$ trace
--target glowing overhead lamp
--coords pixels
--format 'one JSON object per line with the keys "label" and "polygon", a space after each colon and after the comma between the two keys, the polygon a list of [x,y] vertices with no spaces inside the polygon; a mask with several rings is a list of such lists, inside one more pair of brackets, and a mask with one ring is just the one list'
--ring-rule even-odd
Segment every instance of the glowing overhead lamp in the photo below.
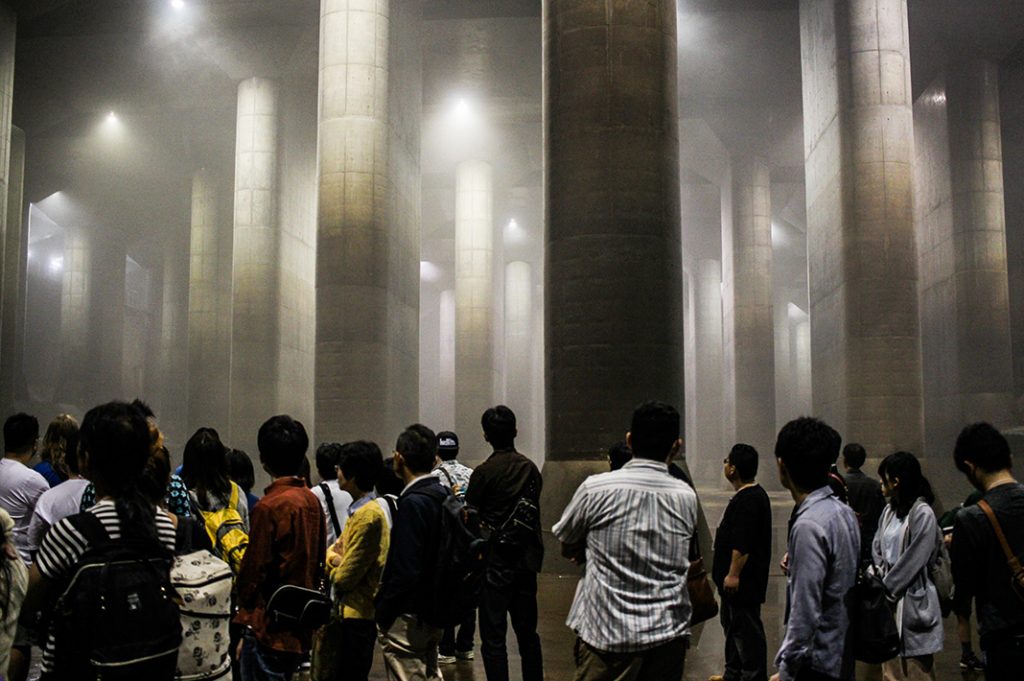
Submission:
{"label": "glowing overhead lamp", "polygon": [[185,7],[185,0],[170,0],[170,4],[173,9],[177,11],[182,11]]}

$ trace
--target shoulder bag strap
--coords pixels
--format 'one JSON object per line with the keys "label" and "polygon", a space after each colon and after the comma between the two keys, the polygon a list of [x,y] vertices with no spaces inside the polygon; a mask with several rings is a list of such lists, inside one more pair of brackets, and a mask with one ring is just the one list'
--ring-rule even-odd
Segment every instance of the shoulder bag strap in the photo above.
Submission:
{"label": "shoulder bag strap", "polygon": [[324,494],[326,503],[334,530],[336,537],[341,538],[341,527],[333,501],[333,497],[327,482],[321,482],[320,487]]}
{"label": "shoulder bag strap", "polygon": [[455,484],[453,479],[449,473],[443,466],[440,466],[436,469],[443,474],[449,484],[449,488],[454,489]]}
{"label": "shoulder bag strap", "polygon": [[993,510],[986,500],[983,499],[978,501],[978,505],[986,515],[993,529],[1005,555],[1009,566],[1015,579],[1019,580],[1023,579],[1021,573],[1024,572],[1020,561],[1014,553],[1007,540],[999,522],[995,515]]}

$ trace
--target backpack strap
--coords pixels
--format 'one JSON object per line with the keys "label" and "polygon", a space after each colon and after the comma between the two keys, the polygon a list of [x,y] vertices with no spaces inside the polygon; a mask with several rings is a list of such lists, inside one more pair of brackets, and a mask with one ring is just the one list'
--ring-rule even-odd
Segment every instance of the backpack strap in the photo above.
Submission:
{"label": "backpack strap", "polygon": [[325,497],[326,504],[327,506],[336,537],[340,538],[342,530],[335,506],[333,502],[333,497],[327,482],[322,482],[319,486]]}
{"label": "backpack strap", "polygon": [[980,499],[977,504],[986,515],[993,529],[1006,557],[1008,565],[1011,571],[1012,578],[1018,583],[1024,585],[1024,569],[1020,561],[1014,553],[1009,544],[998,520],[993,510],[986,500]]}
{"label": "backpack strap", "polygon": [[439,466],[436,470],[440,471],[444,476],[448,482],[449,488],[454,489],[455,485],[453,478],[450,474],[443,466]]}

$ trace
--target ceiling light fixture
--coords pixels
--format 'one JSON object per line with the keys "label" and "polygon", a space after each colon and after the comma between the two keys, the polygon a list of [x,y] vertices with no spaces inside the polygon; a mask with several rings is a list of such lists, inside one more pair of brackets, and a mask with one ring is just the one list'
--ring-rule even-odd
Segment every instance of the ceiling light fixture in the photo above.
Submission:
{"label": "ceiling light fixture", "polygon": [[171,0],[170,3],[172,8],[178,11],[185,9],[185,4],[184,0]]}

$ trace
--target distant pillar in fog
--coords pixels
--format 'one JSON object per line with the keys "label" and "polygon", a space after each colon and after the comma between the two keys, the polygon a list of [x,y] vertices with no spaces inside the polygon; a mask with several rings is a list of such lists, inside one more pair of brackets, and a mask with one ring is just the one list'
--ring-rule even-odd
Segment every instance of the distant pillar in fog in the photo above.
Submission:
{"label": "distant pillar in fog", "polygon": [[494,310],[493,291],[493,202],[492,169],[489,163],[470,159],[459,164],[456,171],[455,244],[455,302],[456,306],[455,407],[456,430],[462,439],[464,458],[479,461],[489,453],[480,436],[480,416],[494,402],[493,356]]}
{"label": "distant pillar in fog", "polygon": [[86,397],[86,379],[91,373],[88,358],[92,293],[92,246],[88,234],[81,228],[71,227],[66,229],[64,234],[61,315],[61,369],[58,375],[62,377],[63,387],[61,391],[64,400],[84,404]]}
{"label": "distant pillar in fog", "polygon": [[[189,396],[189,368],[188,364],[189,348],[188,330],[189,280],[189,260],[186,243],[183,239],[171,237],[164,248],[162,287],[160,350],[162,380],[163,384],[162,401],[157,417],[165,430],[192,435],[186,424],[188,417],[187,401]],[[201,419],[200,425],[211,426],[215,425],[208,419]]]}
{"label": "distant pillar in fog", "polygon": [[[547,431],[546,474],[552,487],[569,494],[584,474],[603,466],[604,451],[625,435],[633,408],[642,400],[657,399],[671,403],[684,414],[682,288],[675,0],[588,3],[577,0],[551,0],[544,4],[544,80],[546,263],[545,267]],[[562,499],[553,498],[543,507],[557,516]]]}
{"label": "distant pillar in fog", "polygon": [[0,262],[3,268],[0,279],[3,283],[4,293],[0,299],[3,330],[0,343],[0,406],[9,410],[14,398],[14,367],[11,363],[17,357],[13,331],[14,319],[13,315],[17,306],[17,293],[18,279],[13,282],[14,291],[8,281],[11,277],[7,273],[13,266],[13,277],[20,273],[19,261],[16,250],[13,257],[4,256],[4,250],[10,241],[6,235],[13,231],[20,236],[21,214],[21,194],[24,165],[24,134],[19,137],[21,146],[20,159],[11,150],[16,142],[11,125],[15,68],[15,52],[17,20],[16,13],[5,5],[0,8],[0,222]]}
{"label": "distant pillar in fog", "polygon": [[277,85],[271,79],[253,77],[241,82],[238,88],[234,194],[232,340],[230,403],[231,440],[241,446],[253,448],[259,426],[276,412],[277,397],[278,279],[278,151],[279,107]]}
{"label": "distant pillar in fog", "polygon": [[775,376],[771,220],[769,167],[765,159],[759,157],[735,158],[732,164],[732,221],[723,231],[723,299],[724,403],[729,412],[725,421],[733,426],[726,431],[727,447],[740,441],[752,445],[760,452],[772,451],[775,438]]}
{"label": "distant pillar in fog", "polygon": [[221,281],[222,260],[221,253],[221,194],[214,174],[205,168],[194,173],[192,187],[190,248],[188,283],[188,426],[189,433],[201,426],[211,426],[226,431],[228,420],[228,407],[230,376],[230,355],[222,333],[223,318],[230,312],[222,306]]}
{"label": "distant pillar in fog", "polygon": [[27,262],[23,202],[25,150],[25,133],[17,128],[12,128],[6,218],[3,238],[2,317],[0,343],[0,407],[7,412],[11,412],[17,393],[21,375],[25,308],[24,301]]}
{"label": "distant pillar in fog", "polygon": [[516,261],[505,265],[505,364],[506,386],[505,403],[519,415],[521,435],[525,444],[531,439],[524,436],[535,431],[536,424],[531,422],[531,415],[533,379],[533,345],[537,341],[533,327],[533,296],[532,267],[528,262]]}
{"label": "distant pillar in fog", "polygon": [[869,452],[922,451],[922,399],[916,251],[913,212],[914,148],[907,0],[800,0],[804,144],[806,172],[808,260],[813,363],[814,413],[839,431],[845,441],[861,442]]}
{"label": "distant pillar in fog", "polygon": [[718,480],[721,472],[720,461],[725,450],[723,446],[723,424],[722,383],[723,379],[722,310],[722,270],[719,260],[705,258],[697,261],[694,279],[694,293],[695,397],[695,422],[696,432],[687,434],[687,458],[692,470],[707,480]]}
{"label": "distant pillar in fog", "polygon": [[986,419],[1001,427],[1013,426],[1013,373],[1011,344],[999,89],[999,69],[997,63],[981,60],[965,60],[947,70],[947,97],[953,217],[952,232],[957,352],[957,382],[961,404],[960,423]]}
{"label": "distant pillar in fog", "polygon": [[118,235],[102,233],[93,235],[94,241],[92,252],[92,313],[90,339],[92,346],[92,360],[89,384],[92,390],[89,396],[94,402],[104,402],[116,399],[131,399],[123,393],[126,263],[126,252],[123,240]]}
{"label": "distant pillar in fog", "polygon": [[419,200],[419,127],[421,100],[419,61],[419,3],[395,3],[385,0],[369,3],[350,3],[343,0],[323,0],[321,7],[318,227],[317,231],[316,406],[316,428],[318,440],[366,438],[392,444],[399,430],[416,418],[418,410]]}
{"label": "distant pillar in fog", "polygon": [[[441,292],[439,301],[440,309],[439,321],[440,327],[440,384],[441,394],[436,397],[440,404],[441,421],[440,425],[445,428],[453,428],[455,423],[455,394],[456,320],[455,292],[451,289]],[[424,395],[422,399],[435,399],[428,395]]]}

